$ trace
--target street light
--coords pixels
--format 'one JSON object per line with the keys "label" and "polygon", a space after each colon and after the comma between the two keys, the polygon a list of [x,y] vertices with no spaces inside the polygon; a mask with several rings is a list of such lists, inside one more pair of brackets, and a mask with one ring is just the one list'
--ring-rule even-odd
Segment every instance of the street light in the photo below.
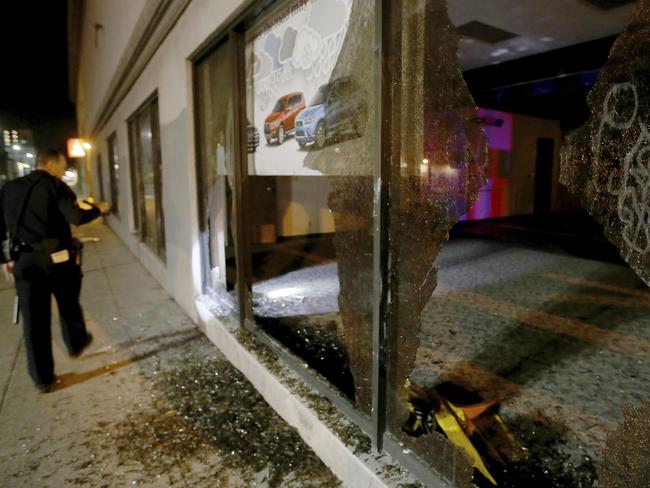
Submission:
{"label": "street light", "polygon": [[68,157],[73,158],[80,158],[86,156],[86,151],[84,147],[85,144],[89,144],[83,141],[83,139],[75,138],[70,138],[67,142],[68,153]]}
{"label": "street light", "polygon": [[85,158],[83,164],[85,185],[86,185],[87,194],[92,195],[94,191],[94,180],[90,177],[91,173],[90,169],[91,167],[91,151],[93,147],[92,144],[85,140],[80,138],[71,138],[67,140],[68,152],[68,157],[73,158]]}

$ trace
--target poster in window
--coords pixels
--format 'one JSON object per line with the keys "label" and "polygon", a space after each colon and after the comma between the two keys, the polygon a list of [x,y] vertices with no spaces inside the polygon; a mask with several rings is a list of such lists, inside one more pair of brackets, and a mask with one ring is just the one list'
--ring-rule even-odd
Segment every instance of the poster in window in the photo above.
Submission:
{"label": "poster in window", "polygon": [[368,120],[367,89],[353,73],[335,69],[344,50],[349,49],[347,33],[355,0],[313,0],[299,3],[266,24],[264,30],[255,34],[247,43],[247,92],[249,144],[249,175],[320,175],[324,173],[309,163],[315,152],[331,151],[333,158],[347,144],[352,144],[364,134]]}

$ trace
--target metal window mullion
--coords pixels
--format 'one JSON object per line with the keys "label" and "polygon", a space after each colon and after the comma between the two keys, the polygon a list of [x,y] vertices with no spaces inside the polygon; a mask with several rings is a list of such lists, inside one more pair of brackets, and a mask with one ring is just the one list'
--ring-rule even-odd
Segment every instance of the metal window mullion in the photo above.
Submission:
{"label": "metal window mullion", "polygon": [[386,157],[387,151],[385,146],[390,142],[390,138],[384,137],[384,132],[390,128],[384,118],[390,112],[384,104],[389,104],[391,99],[384,96],[385,87],[382,73],[384,59],[384,32],[385,12],[388,8],[382,0],[375,0],[375,41],[374,56],[375,78],[375,101],[376,111],[374,123],[374,132],[376,137],[373,172],[374,187],[373,212],[373,310],[372,333],[372,423],[371,439],[374,447],[379,452],[383,447],[383,435],[386,423],[386,386],[385,321],[386,287],[388,282],[387,263],[388,221],[387,223],[388,186],[390,181],[389,162]]}
{"label": "metal window mullion", "polygon": [[392,225],[399,216],[400,194],[400,140],[393,132],[401,128],[401,112],[399,108],[401,93],[401,45],[400,41],[402,2],[398,0],[377,0],[376,23],[376,51],[379,57],[377,78],[380,84],[377,92],[379,135],[377,161],[379,176],[375,190],[375,304],[373,316],[373,379],[376,385],[373,389],[373,418],[375,433],[375,448],[382,451],[387,427],[387,417],[390,413],[389,403],[391,396],[389,389],[396,386],[390,384],[390,371],[393,366],[390,352],[391,338],[395,338],[394,328],[399,326],[397,316],[399,303],[397,291],[399,278],[397,267],[399,250],[394,239],[391,239]]}
{"label": "metal window mullion", "polygon": [[199,88],[199,64],[193,62],[191,79],[193,99],[192,98],[193,107],[194,143],[195,175],[197,194],[196,203],[197,201],[198,231],[198,236],[201,273],[201,293],[206,294],[208,287],[208,282],[210,270],[209,263],[209,244],[205,222],[206,222],[206,211],[204,207],[205,189],[203,184],[206,162],[203,157],[203,152],[201,151],[204,128],[203,121],[203,111],[201,107],[203,102],[203,94]]}
{"label": "metal window mullion", "polygon": [[230,50],[230,58],[232,78],[233,118],[233,136],[235,147],[233,152],[235,172],[233,198],[234,203],[235,225],[234,233],[236,237],[235,248],[237,268],[237,291],[239,307],[239,322],[240,326],[244,331],[246,319],[253,320],[249,304],[249,288],[251,269],[250,265],[248,232],[245,223],[246,196],[248,147],[247,140],[247,133],[244,126],[246,119],[246,98],[244,50],[242,33],[232,29],[228,36],[228,46]]}

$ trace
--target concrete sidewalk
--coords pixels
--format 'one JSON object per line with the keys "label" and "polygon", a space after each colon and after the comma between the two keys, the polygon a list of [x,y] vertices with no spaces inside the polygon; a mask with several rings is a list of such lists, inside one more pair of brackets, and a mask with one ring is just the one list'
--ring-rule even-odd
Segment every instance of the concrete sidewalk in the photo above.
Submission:
{"label": "concrete sidewalk", "polygon": [[94,342],[78,360],[66,357],[55,310],[52,324],[56,372],[62,380],[61,387],[50,394],[38,394],[27,373],[22,328],[10,325],[14,288],[6,283],[0,284],[0,324],[3,339],[0,343],[0,487],[133,486],[199,486],[222,487],[277,486],[339,486],[339,482],[305,444],[294,430],[281,420],[239,373],[227,363],[216,349],[111,231],[103,224],[92,224],[80,229],[79,235],[100,237],[100,242],[85,244],[82,304]]}

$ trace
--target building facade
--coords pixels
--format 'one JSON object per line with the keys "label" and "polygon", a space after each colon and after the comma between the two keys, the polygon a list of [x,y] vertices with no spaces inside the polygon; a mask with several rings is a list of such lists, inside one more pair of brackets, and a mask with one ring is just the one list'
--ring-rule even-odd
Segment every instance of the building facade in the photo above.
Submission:
{"label": "building facade", "polygon": [[625,419],[624,404],[640,410],[648,403],[647,318],[650,248],[646,192],[648,76],[650,6],[647,1],[598,1],[330,0],[88,0],[69,2],[72,90],[77,106],[79,134],[93,144],[86,167],[89,192],[114,206],[107,223],[202,329],[349,486],[381,486],[381,476],[332,451],[325,425],[301,415],[301,404],[246,347],[240,332],[255,338],[367,434],[375,450],[390,455],[429,486],[515,486],[524,479],[541,479],[540,486],[590,486],[618,478],[609,457]]}

